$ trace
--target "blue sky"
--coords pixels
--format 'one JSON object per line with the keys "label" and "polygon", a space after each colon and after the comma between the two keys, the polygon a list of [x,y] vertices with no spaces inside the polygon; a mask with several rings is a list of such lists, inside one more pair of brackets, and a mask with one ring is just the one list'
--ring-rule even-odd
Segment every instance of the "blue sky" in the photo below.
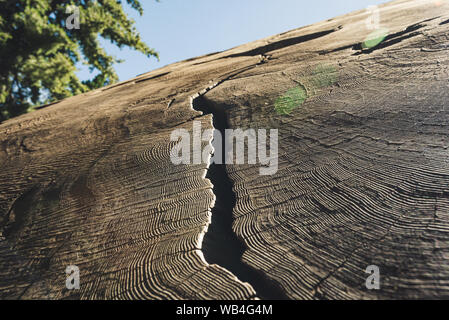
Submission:
{"label": "blue sky", "polygon": [[[148,58],[138,52],[125,48],[119,49],[108,42],[102,41],[108,53],[125,60],[122,64],[116,64],[115,68],[121,81],[132,78],[139,74],[153,70],[174,62],[205,54],[228,49],[235,46],[317,22],[356,10],[363,9],[369,6],[386,2],[385,0],[314,0],[310,1],[296,0],[162,0],[158,2],[151,0],[141,0],[145,14],[141,16],[124,3],[125,10],[131,18],[136,21],[136,26],[144,42],[159,52],[160,56],[159,62],[154,58]],[[79,77],[84,80],[91,77],[86,67],[78,72]]]}

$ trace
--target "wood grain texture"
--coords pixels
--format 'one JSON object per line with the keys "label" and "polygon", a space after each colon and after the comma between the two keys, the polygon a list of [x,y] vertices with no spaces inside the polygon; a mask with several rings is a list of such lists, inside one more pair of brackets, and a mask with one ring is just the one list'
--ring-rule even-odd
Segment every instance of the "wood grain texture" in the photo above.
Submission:
{"label": "wood grain texture", "polygon": [[[205,178],[208,164],[174,166],[170,160],[170,133],[177,128],[192,130],[192,120],[201,121],[203,129],[213,128],[213,117],[224,116],[230,128],[279,128],[279,170],[273,176],[259,176],[259,165],[225,165],[235,196],[232,230],[245,246],[242,262],[279,288],[287,298],[298,299],[449,298],[449,173],[448,154],[449,110],[448,1],[395,1],[380,7],[382,25],[390,31],[380,46],[362,51],[360,45],[369,33],[365,27],[366,12],[360,11],[214,54],[180,62],[121,83],[74,97],[0,124],[0,299],[251,299],[259,296],[254,284],[244,282],[222,266],[208,263],[203,254],[203,239],[213,216],[211,211],[216,201],[211,182]],[[305,89],[306,99],[288,114],[278,114],[275,110],[276,101],[291,89],[298,87]],[[76,264],[80,269],[81,289],[72,291],[65,289],[65,267]],[[378,264],[381,272],[381,290],[367,290],[365,267]],[[191,107],[196,97],[211,114],[202,114]]]}
{"label": "wood grain texture", "polygon": [[[242,257],[244,261],[280,284],[291,299],[415,298],[447,298],[449,294],[448,236],[449,206],[448,128],[449,72],[447,25],[441,23],[446,18],[435,18],[445,11],[435,6],[419,6],[418,11],[408,7],[411,3],[400,3],[380,12],[382,19],[395,37],[387,38],[392,44],[368,53],[353,49],[363,39],[358,35],[364,24],[363,15],[350,15],[282,35],[276,41],[317,33],[322,28],[339,30],[324,37],[271,52],[269,62],[256,69],[243,73],[206,94],[204,98],[213,109],[225,111],[231,128],[279,128],[279,170],[274,176],[260,176],[258,165],[228,165],[227,169],[236,193],[237,203],[233,213],[235,219],[233,230],[249,247]],[[307,92],[307,100],[287,115],[273,115],[273,106],[280,95],[300,84]],[[367,290],[365,286],[365,268],[370,265],[379,265],[381,273],[381,290]],[[408,34],[417,30],[417,34],[398,42],[394,39]],[[325,64],[329,74],[316,72]],[[325,82],[323,88],[316,84]]]}

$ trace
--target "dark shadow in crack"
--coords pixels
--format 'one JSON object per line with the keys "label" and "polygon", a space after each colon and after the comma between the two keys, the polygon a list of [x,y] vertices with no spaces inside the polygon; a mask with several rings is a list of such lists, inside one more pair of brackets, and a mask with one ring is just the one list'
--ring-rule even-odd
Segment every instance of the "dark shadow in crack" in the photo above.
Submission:
{"label": "dark shadow in crack", "polygon": [[266,45],[244,52],[229,55],[222,58],[228,58],[246,56],[251,56],[264,55],[269,52],[281,49],[308,41],[316,39],[327,35],[338,30],[338,29],[334,29],[326,30],[310,34],[300,36],[292,38],[285,39],[275,42],[270,43]]}
{"label": "dark shadow in crack", "polygon": [[[275,282],[268,278],[261,272],[254,269],[242,261],[242,256],[246,248],[242,241],[237,236],[232,229],[233,219],[233,212],[236,202],[236,198],[233,189],[233,185],[227,173],[225,165],[215,164],[211,164],[206,175],[213,185],[213,191],[216,197],[215,205],[212,209],[212,221],[203,240],[202,249],[206,261],[211,264],[216,264],[225,268],[230,271],[242,281],[250,283],[256,291],[258,297],[262,299],[277,300],[285,300],[289,299],[279,285]],[[222,110],[212,109],[207,103],[204,98],[201,96],[193,100],[193,106],[195,110],[204,112],[203,114],[213,114],[213,122],[215,129],[219,130],[224,138],[224,130],[228,127],[225,114]],[[225,144],[223,143],[222,155],[224,155]]]}
{"label": "dark shadow in crack", "polygon": [[376,50],[388,47],[401,42],[402,41],[411,38],[420,34],[420,32],[415,32],[425,26],[421,24],[415,24],[408,27],[404,30],[387,36],[385,38],[381,43],[374,47],[367,49],[362,49],[362,45],[360,44],[355,45],[353,49],[356,50],[362,50],[353,54],[355,55],[366,54],[371,53]]}
{"label": "dark shadow in crack", "polygon": [[387,35],[384,40],[377,45],[373,47],[368,49],[362,48],[362,43],[351,44],[339,47],[334,49],[328,50],[319,51],[319,55],[324,55],[349,49],[351,49],[358,52],[353,53],[354,56],[371,53],[376,50],[388,47],[401,42],[402,41],[411,38],[420,34],[417,30],[421,29],[424,26],[421,24],[415,24],[408,27],[402,31]]}
{"label": "dark shadow in crack", "polygon": [[138,83],[150,80],[156,79],[164,76],[170,74],[170,72],[165,72],[160,74],[159,74],[146,78],[143,79],[139,79],[135,80],[135,83]]}

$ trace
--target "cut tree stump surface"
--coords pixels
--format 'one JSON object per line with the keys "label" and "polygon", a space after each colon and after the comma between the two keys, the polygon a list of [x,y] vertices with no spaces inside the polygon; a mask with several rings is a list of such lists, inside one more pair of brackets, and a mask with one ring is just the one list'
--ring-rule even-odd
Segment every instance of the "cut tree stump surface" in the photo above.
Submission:
{"label": "cut tree stump surface", "polygon": [[[252,299],[257,298],[314,299],[449,298],[449,1],[396,1],[380,6],[382,42],[371,48],[364,47],[371,32],[366,26],[367,11],[359,11],[217,53],[176,63],[127,81],[64,100],[0,124],[0,299]],[[170,158],[172,130],[182,129],[192,130],[193,121],[200,121],[204,130],[220,124],[229,129],[278,129],[279,163],[275,175],[259,175],[260,165],[215,165],[208,170],[208,164],[174,165]],[[380,290],[368,290],[365,285],[367,265],[380,267]],[[80,290],[66,289],[66,266],[77,265],[80,271]]]}

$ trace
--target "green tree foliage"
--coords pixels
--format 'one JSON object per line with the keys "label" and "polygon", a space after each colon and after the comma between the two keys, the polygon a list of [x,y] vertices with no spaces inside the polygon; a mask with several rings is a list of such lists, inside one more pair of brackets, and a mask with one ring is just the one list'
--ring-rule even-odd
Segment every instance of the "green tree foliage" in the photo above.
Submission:
{"label": "green tree foliage", "polygon": [[[118,78],[113,68],[113,64],[120,61],[107,54],[98,41],[100,36],[109,40],[120,48],[127,46],[143,53],[149,57],[158,57],[157,53],[142,42],[132,20],[125,14],[120,0],[0,0],[0,122],[6,119],[25,112],[35,105],[57,100],[116,82]],[[88,65],[91,71],[96,70],[99,74],[87,81],[80,81],[75,73],[78,61]],[[67,7],[79,10],[80,28],[67,29],[66,22],[71,13],[67,13]],[[128,4],[142,15],[143,11],[139,0],[125,0]]]}

